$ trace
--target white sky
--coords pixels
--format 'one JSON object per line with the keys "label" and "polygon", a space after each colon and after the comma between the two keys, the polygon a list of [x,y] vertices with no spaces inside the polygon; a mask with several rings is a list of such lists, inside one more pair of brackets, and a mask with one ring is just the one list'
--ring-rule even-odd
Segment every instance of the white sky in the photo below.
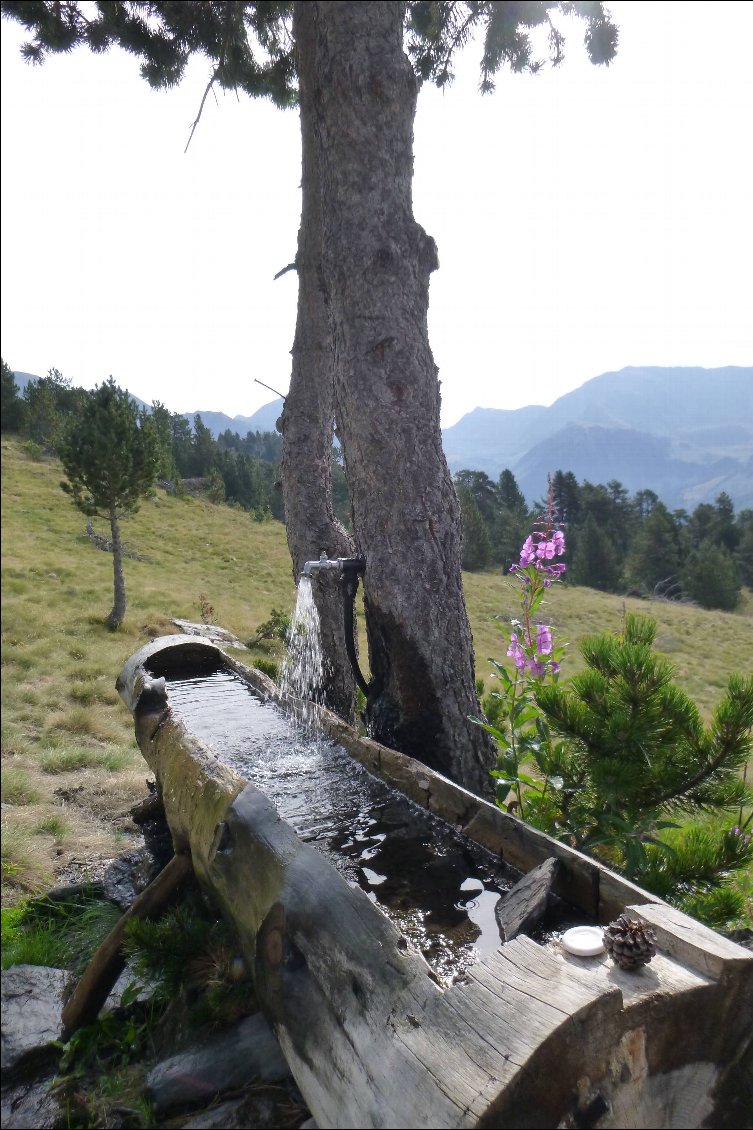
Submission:
{"label": "white sky", "polygon": [[[551,401],[602,372],[628,365],[750,365],[753,361],[753,67],[753,3],[615,2],[609,5],[622,31],[618,59],[607,69],[588,65],[576,24],[564,65],[537,77],[500,74],[494,96],[477,94],[477,52],[468,49],[450,91],[422,90],[416,124],[415,215],[438,243],[441,266],[431,283],[430,336],[442,383],[444,426],[476,406],[510,408]],[[286,392],[295,317],[296,275],[271,279],[295,255],[300,199],[298,115],[235,96],[211,97],[187,155],[183,151],[209,72],[199,61],[179,89],[155,94],[140,78],[136,61],[117,49],[100,58],[81,50],[32,69],[17,56],[23,29],[2,20],[2,357],[15,369],[43,375],[53,366],[86,388],[112,376],[147,403],[157,398],[174,411],[212,410],[248,416],[273,396],[253,378]]]}

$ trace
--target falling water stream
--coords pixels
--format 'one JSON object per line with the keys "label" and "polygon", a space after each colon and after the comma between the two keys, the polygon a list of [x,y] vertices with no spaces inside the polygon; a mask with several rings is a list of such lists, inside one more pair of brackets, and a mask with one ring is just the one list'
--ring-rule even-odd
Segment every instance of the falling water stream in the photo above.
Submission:
{"label": "falling water stream", "polygon": [[[288,653],[282,665],[280,676],[280,685],[283,692],[295,695],[306,703],[319,701],[324,680],[324,662],[319,614],[314,598],[311,576],[302,575],[299,580],[296,603],[292,619],[288,643]],[[304,714],[304,723],[312,719]]]}
{"label": "falling water stream", "polygon": [[[410,945],[422,953],[443,983],[449,984],[479,958],[501,944],[493,909],[501,894],[518,880],[520,874],[365,770],[345,750],[311,728],[286,716],[272,703],[262,701],[255,690],[236,673],[220,664],[217,670],[199,675],[168,675],[168,699],[173,712],[233,770],[263,791],[302,839],[319,849],[351,885],[358,886],[392,918]],[[281,677],[284,688],[303,698],[315,697],[322,683],[322,653],[318,618],[309,577],[302,577],[291,633],[290,656]]]}

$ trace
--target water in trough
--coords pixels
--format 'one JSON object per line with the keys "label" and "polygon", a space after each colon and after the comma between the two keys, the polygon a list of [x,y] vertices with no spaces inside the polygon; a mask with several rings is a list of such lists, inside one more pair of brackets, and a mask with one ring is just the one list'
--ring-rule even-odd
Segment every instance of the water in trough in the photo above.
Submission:
{"label": "water in trough", "polygon": [[[519,873],[369,773],[340,746],[284,714],[233,671],[220,663],[216,671],[167,675],[168,699],[173,713],[228,766],[265,793],[302,839],[316,846],[350,883],[358,886],[391,917],[410,944],[422,952],[442,983],[449,984],[476,960],[499,946],[501,940],[493,909],[501,894],[520,878]],[[310,577],[301,577],[287,658],[281,677],[283,689],[305,700],[317,698],[322,682],[322,654],[318,618]]]}
{"label": "water in trough", "polygon": [[273,703],[263,702],[254,689],[233,671],[223,667],[200,675],[167,675],[168,699],[173,713],[229,767],[263,791],[304,840],[314,845],[351,884],[360,886],[392,919],[412,946],[421,951],[443,984],[449,984],[479,958],[501,944],[493,909],[502,892],[519,880],[519,873],[366,771],[343,748],[287,718]]}

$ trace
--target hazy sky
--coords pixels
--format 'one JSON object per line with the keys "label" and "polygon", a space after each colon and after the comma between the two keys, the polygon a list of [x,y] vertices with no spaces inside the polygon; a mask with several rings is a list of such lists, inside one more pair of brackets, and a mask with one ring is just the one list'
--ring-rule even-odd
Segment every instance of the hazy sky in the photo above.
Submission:
{"label": "hazy sky", "polygon": [[[629,365],[750,365],[753,361],[753,182],[751,128],[753,117],[753,3],[629,2],[609,4],[621,31],[618,59],[607,69],[587,63],[577,23],[570,32],[568,57],[560,68],[535,77],[500,75],[494,95],[477,93],[477,51],[468,48],[450,91],[422,90],[416,124],[415,215],[439,246],[440,267],[431,282],[430,336],[441,379],[445,427],[476,406],[507,408],[551,401],[599,373]],[[254,377],[285,393],[288,383],[297,283],[293,271],[274,283],[273,275],[294,258],[300,205],[300,153],[297,114],[231,95],[210,98],[187,155],[184,146],[208,77],[208,64],[196,61],[181,88],[156,94],[139,78],[137,61],[116,50],[97,58],[81,50],[32,69],[17,55],[23,29],[2,21],[2,355],[12,368],[42,375],[52,366],[88,388],[110,376],[147,402],[159,399],[174,411],[212,410],[247,416],[273,397]]]}

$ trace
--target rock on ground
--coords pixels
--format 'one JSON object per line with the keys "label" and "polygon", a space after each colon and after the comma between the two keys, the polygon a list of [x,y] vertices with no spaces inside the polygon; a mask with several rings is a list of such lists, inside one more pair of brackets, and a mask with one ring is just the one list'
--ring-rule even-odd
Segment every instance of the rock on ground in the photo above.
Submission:
{"label": "rock on ground", "polygon": [[2,1091],[1,1108],[1,1124],[4,1130],[48,1130],[66,1124],[63,1101],[52,1088],[53,1076],[46,1076],[32,1080],[17,1081]]}
{"label": "rock on ground", "polygon": [[290,1078],[290,1070],[271,1029],[260,1012],[243,1019],[237,1026],[194,1048],[165,1060],[152,1069],[146,1080],[146,1089],[157,1115],[176,1108],[202,1104],[229,1091],[243,1087],[253,1080],[264,1083],[274,1083]]}
{"label": "rock on ground", "polygon": [[37,1061],[54,1052],[53,1042],[60,1039],[62,1032],[61,1015],[64,991],[70,975],[67,970],[23,964],[2,971],[0,989],[0,1002],[2,1009],[2,1019],[0,1023],[2,1072],[4,1076],[10,1076],[21,1071],[30,1061]]}

